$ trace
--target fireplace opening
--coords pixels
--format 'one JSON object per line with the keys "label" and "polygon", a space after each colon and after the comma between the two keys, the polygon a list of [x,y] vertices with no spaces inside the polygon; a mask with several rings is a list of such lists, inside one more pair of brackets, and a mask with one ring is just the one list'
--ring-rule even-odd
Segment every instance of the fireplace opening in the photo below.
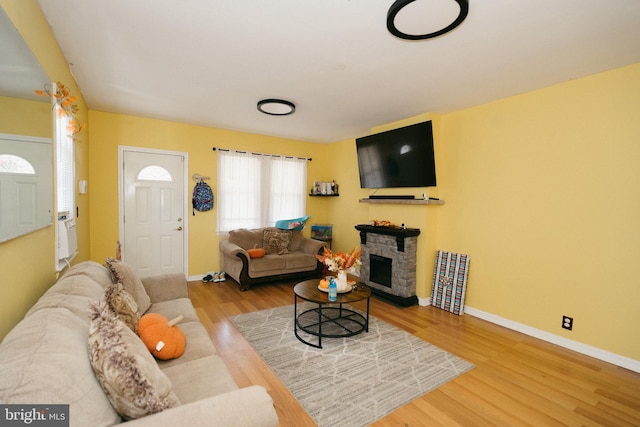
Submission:
{"label": "fireplace opening", "polygon": [[392,287],[392,259],[373,254],[370,254],[370,275],[369,280],[371,281],[390,288]]}

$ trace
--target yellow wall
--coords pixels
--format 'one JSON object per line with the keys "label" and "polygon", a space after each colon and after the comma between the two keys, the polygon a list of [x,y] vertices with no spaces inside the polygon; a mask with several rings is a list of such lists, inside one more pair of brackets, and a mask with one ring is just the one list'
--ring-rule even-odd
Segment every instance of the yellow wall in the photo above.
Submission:
{"label": "yellow wall", "polygon": [[51,104],[44,102],[38,102],[21,99],[0,96],[0,133],[13,134],[28,136],[33,136],[47,138],[52,138]]}
{"label": "yellow wall", "polygon": [[[640,361],[640,337],[636,329],[640,321],[640,290],[637,268],[640,257],[640,199],[638,195],[640,170],[640,64],[618,69],[442,116],[440,151],[438,159],[439,194],[447,203],[439,209],[438,244],[441,249],[470,254],[471,260],[467,304],[471,307]],[[574,329],[570,332],[561,328],[562,314],[574,317]]]}
{"label": "yellow wall", "polygon": [[[54,255],[54,227],[50,226],[29,234],[0,244],[0,268],[3,272],[3,278],[0,284],[0,339],[21,319],[26,311],[42,294],[52,282],[52,275]],[[51,138],[52,134],[51,108],[50,104],[5,97],[0,97],[0,133],[4,133]],[[52,242],[43,245],[42,242]]]}
{"label": "yellow wall", "polygon": [[[91,111],[89,116],[92,147],[90,156],[91,170],[89,181],[91,200],[91,258],[98,261],[114,255],[119,233],[118,228],[118,146],[125,146],[187,152],[189,156],[189,177],[196,173],[212,177],[210,184],[216,196],[216,153],[211,148],[216,147],[247,150],[264,153],[281,154],[313,158],[308,164],[308,189],[313,181],[326,172],[330,157],[322,145],[252,134],[101,112]],[[219,270],[218,239],[216,233],[216,220],[217,210],[189,215],[189,258],[188,275],[195,276]],[[326,207],[319,198],[309,198],[307,211],[313,222],[325,222],[328,218],[325,212]],[[195,184],[190,182],[190,189]]]}
{"label": "yellow wall", "polygon": [[[430,293],[435,250],[440,249],[471,254],[471,262],[467,306],[626,357],[640,361],[640,339],[634,328],[640,323],[636,304],[640,297],[635,267],[640,256],[640,201],[636,196],[640,175],[640,64],[630,66],[457,112],[442,115],[426,114],[371,129],[374,133],[426,120],[433,120],[438,182],[437,188],[379,190],[379,194],[420,194],[424,191],[447,202],[441,206],[374,205],[358,204],[357,200],[370,192],[359,188],[354,139],[332,145],[331,178],[340,184],[340,197],[324,200],[329,206],[329,222],[334,223],[334,249],[347,250],[359,243],[357,232],[352,233],[353,225],[375,219],[386,219],[420,229],[417,294],[425,299]],[[574,331],[561,329],[562,314],[574,317]]]}
{"label": "yellow wall", "polygon": [[357,201],[367,193],[359,188],[359,178],[355,144],[355,140],[348,140],[328,145],[326,149],[331,153],[331,159],[327,172],[320,181],[329,181],[334,180],[338,186],[340,197],[316,197],[325,208],[328,216],[325,223],[333,225],[333,238],[331,246],[333,250],[347,252],[354,248],[360,246],[359,232],[354,228],[355,225],[367,222],[367,207]]}
{"label": "yellow wall", "polygon": [[[55,234],[52,226],[19,238],[0,244],[0,270],[3,276],[0,286],[0,340],[18,322],[41,295],[54,283],[56,276],[54,264]],[[14,24],[44,70],[53,81],[60,81],[68,86],[73,94],[79,96],[80,117],[86,117],[86,107],[79,92],[69,72],[67,64],[35,0],[0,0],[0,5]],[[76,260],[86,259],[88,255],[88,217],[82,214],[88,206],[88,200],[78,200],[81,216],[78,221],[79,246],[80,254]],[[39,125],[37,129],[16,118],[12,130],[2,132],[51,137],[52,122],[50,117],[47,125]],[[87,173],[88,141],[84,142],[76,151],[78,179]],[[86,136],[80,135],[84,141]]]}

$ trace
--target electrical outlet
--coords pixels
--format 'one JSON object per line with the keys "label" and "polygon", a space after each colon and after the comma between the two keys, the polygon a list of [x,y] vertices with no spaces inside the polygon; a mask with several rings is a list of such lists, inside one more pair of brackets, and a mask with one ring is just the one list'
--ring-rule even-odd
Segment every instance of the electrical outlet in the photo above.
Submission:
{"label": "electrical outlet", "polygon": [[572,330],[573,324],[573,319],[574,318],[563,315],[562,324],[562,328],[569,330]]}

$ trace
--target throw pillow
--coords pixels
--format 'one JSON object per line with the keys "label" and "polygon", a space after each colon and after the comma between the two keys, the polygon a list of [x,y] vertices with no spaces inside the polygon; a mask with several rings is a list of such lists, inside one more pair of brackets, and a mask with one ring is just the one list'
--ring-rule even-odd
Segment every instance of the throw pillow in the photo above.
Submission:
{"label": "throw pillow", "polygon": [[165,317],[157,313],[148,313],[141,317],[138,326],[138,334],[142,341],[153,356],[161,360],[167,360],[179,357],[183,355],[186,347],[186,337],[183,331],[176,324],[183,319],[183,315],[179,315],[170,321]]}
{"label": "throw pillow", "polygon": [[142,314],[146,312],[151,305],[150,298],[147,293],[142,282],[130,266],[121,261],[111,258],[107,258],[105,261],[106,266],[110,269],[117,282],[121,282],[125,290],[132,295],[138,307],[138,314]]}
{"label": "throw pillow", "polygon": [[231,230],[229,233],[228,242],[237,245],[244,249],[248,249],[257,247],[262,245],[263,239],[263,229],[254,229],[250,230],[246,229],[239,229],[235,230]]}
{"label": "throw pillow", "polygon": [[280,255],[288,253],[288,248],[290,241],[291,231],[282,230],[275,228],[266,228],[263,232],[263,246],[267,254],[276,254]]}
{"label": "throw pillow", "polygon": [[178,406],[180,402],[171,389],[172,385],[168,377],[162,372],[153,358],[139,338],[117,318],[115,314],[110,310],[106,301],[90,303],[89,357],[96,376],[109,400],[118,413],[126,420],[135,419],[173,407]]}
{"label": "throw pillow", "polygon": [[289,251],[292,252],[301,251],[305,240],[306,240],[301,231],[291,231],[291,235],[289,247]]}
{"label": "throw pillow", "polygon": [[105,290],[104,298],[111,310],[115,312],[119,319],[129,327],[133,332],[137,332],[138,323],[140,318],[137,305],[133,298],[123,287],[122,283],[118,282],[108,286]]}
{"label": "throw pillow", "polygon": [[249,254],[250,258],[260,258],[265,256],[266,252],[264,248],[254,248],[252,249],[248,249],[247,252]]}

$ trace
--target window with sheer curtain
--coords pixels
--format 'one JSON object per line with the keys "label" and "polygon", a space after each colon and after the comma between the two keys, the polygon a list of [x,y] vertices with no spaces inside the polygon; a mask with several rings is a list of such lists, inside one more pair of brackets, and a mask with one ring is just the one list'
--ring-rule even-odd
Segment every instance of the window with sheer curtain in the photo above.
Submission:
{"label": "window with sheer curtain", "polygon": [[277,220],[295,218],[304,216],[306,211],[306,190],[307,160],[282,156],[275,156],[226,150],[218,150],[218,175],[217,179],[218,207],[218,232],[225,232],[240,228],[256,228],[274,225]]}
{"label": "window with sheer curtain", "polygon": [[74,140],[69,134],[68,128],[70,119],[67,115],[60,112],[60,107],[56,104],[55,124],[56,132],[56,146],[55,150],[56,164],[56,194],[57,212],[69,212],[69,218],[75,217],[74,200]]}

